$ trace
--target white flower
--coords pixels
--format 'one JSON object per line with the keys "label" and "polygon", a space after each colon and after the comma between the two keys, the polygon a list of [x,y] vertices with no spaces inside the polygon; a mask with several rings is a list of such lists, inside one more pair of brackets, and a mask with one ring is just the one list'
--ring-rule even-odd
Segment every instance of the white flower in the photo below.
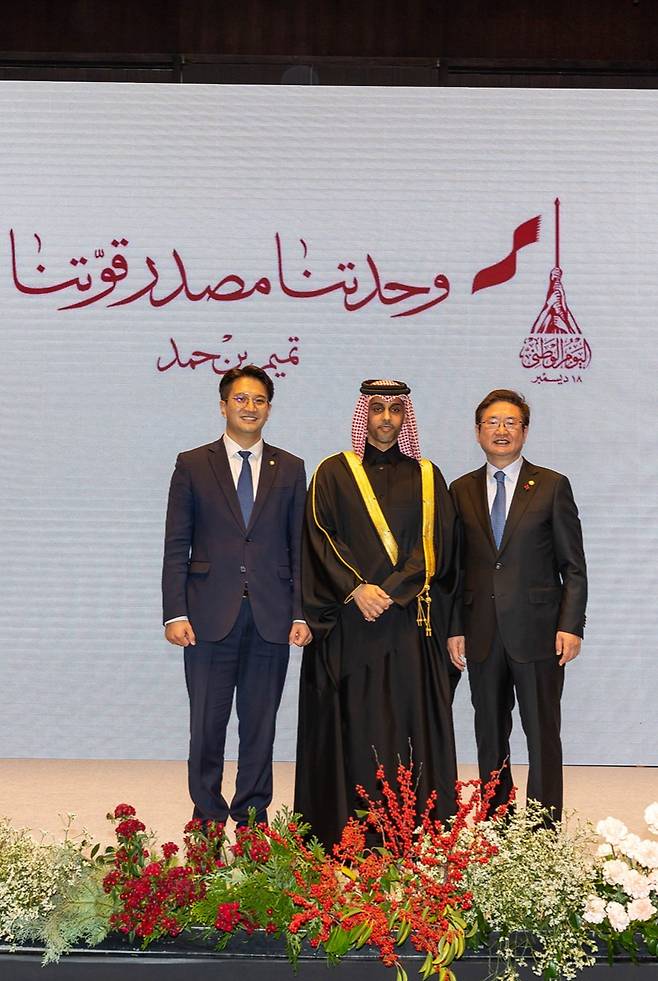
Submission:
{"label": "white flower", "polygon": [[606,906],[606,912],[610,923],[614,930],[621,932],[629,925],[630,919],[624,906],[616,901],[611,901]]}
{"label": "white flower", "polygon": [[658,836],[658,800],[649,805],[644,812],[644,819],[650,831]]}
{"label": "white flower", "polygon": [[606,841],[613,846],[617,845],[627,836],[628,830],[625,824],[616,818],[609,817],[606,819],[598,822],[596,826],[597,833]]}
{"label": "white flower", "polygon": [[600,924],[604,921],[606,914],[606,904],[604,900],[597,896],[591,895],[587,899],[583,915],[583,919],[588,922],[596,924]]}
{"label": "white flower", "polygon": [[597,853],[598,857],[606,857],[614,853],[611,845],[607,842],[598,846]]}
{"label": "white flower", "polygon": [[630,870],[628,865],[625,861],[618,859],[613,859],[603,863],[602,871],[605,879],[609,884],[614,885],[621,884],[623,878]]}
{"label": "white flower", "polygon": [[648,874],[648,879],[652,886],[654,890],[658,891],[658,868],[653,870]]}
{"label": "white flower", "polygon": [[628,906],[627,912],[631,920],[640,921],[650,920],[653,916],[658,911],[648,898],[633,899]]}
{"label": "white flower", "polygon": [[648,897],[651,890],[651,884],[648,877],[633,869],[627,869],[627,871],[621,874],[617,880],[627,894],[634,899],[639,899]]}
{"label": "white flower", "polygon": [[636,848],[634,858],[638,863],[647,868],[654,869],[658,869],[658,842],[647,840],[642,840]]}
{"label": "white flower", "polygon": [[637,848],[641,843],[639,836],[633,833],[628,833],[618,846],[621,853],[631,859],[636,859],[636,852]]}

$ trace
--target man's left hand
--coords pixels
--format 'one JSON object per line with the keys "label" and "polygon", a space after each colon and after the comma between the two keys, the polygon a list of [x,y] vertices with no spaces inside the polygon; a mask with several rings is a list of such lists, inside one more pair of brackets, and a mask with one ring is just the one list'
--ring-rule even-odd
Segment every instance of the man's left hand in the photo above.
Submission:
{"label": "man's left hand", "polygon": [[559,665],[563,666],[570,661],[576,658],[580,652],[581,646],[581,638],[574,634],[562,631],[558,631],[556,635],[555,647],[556,651],[556,656],[560,657]]}
{"label": "man's left hand", "polygon": [[299,647],[305,647],[312,639],[312,634],[307,624],[302,622],[295,622],[292,625],[289,635],[289,643]]}

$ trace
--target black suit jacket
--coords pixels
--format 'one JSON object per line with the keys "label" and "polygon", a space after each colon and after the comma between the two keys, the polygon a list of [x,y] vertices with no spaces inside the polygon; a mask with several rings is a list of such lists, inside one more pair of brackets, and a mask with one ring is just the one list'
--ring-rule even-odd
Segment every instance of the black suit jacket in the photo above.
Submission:
{"label": "black suit jacket", "polygon": [[180,454],[171,481],[166,523],[162,584],[164,621],[187,615],[199,640],[220,640],[229,633],[237,618],[246,582],[255,623],[260,635],[270,643],[287,643],[292,619],[302,619],[300,577],[300,550],[306,485],[304,461],[282,450],[264,443],[258,487],[249,525],[245,527],[223,439]]}
{"label": "black suit jacket", "polygon": [[524,459],[506,522],[500,549],[496,549],[491,528],[486,489],[486,465],[454,481],[450,488],[463,527],[462,581],[450,631],[451,635],[466,635],[466,657],[476,662],[484,660],[490,651],[497,623],[506,650],[514,660],[528,662],[555,656],[555,634],[559,630],[583,636],[587,593],[586,566],[578,512],[568,479],[564,475],[533,465]]}

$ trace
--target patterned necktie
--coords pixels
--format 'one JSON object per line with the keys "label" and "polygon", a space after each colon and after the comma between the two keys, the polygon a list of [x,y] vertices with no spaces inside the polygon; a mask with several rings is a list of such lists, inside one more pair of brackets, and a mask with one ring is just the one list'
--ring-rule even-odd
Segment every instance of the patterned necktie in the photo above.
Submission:
{"label": "patterned necktie", "polygon": [[494,539],[497,548],[499,550],[503,534],[506,518],[506,505],[505,476],[504,472],[499,470],[494,473],[494,477],[497,482],[497,488],[491,511],[491,522]]}
{"label": "patterned necktie", "polygon": [[247,450],[238,451],[243,460],[242,468],[239,477],[237,487],[237,493],[244,521],[246,527],[248,526],[254,502],[252,474],[249,459],[251,455],[251,451]]}

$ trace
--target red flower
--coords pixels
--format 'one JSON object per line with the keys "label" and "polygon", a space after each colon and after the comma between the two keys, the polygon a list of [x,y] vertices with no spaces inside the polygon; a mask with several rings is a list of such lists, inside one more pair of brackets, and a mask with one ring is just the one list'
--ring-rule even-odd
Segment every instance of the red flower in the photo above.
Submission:
{"label": "red flower", "polygon": [[115,819],[116,819],[134,816],[136,815],[136,811],[134,807],[128,804],[123,803],[119,804],[115,807],[114,814]]}
{"label": "red flower", "polygon": [[115,832],[118,837],[122,837],[129,838],[134,836],[138,832],[145,831],[145,826],[141,821],[134,819],[128,819],[123,821],[116,827]]}
{"label": "red flower", "polygon": [[109,894],[118,883],[121,877],[119,870],[113,870],[106,875],[103,880],[103,891]]}
{"label": "red flower", "polygon": [[166,842],[162,847],[163,856],[167,860],[171,858],[179,851],[179,846],[172,842]]}
{"label": "red flower", "polygon": [[231,932],[240,923],[239,902],[226,902],[218,905],[215,923],[217,929],[224,932]]}

